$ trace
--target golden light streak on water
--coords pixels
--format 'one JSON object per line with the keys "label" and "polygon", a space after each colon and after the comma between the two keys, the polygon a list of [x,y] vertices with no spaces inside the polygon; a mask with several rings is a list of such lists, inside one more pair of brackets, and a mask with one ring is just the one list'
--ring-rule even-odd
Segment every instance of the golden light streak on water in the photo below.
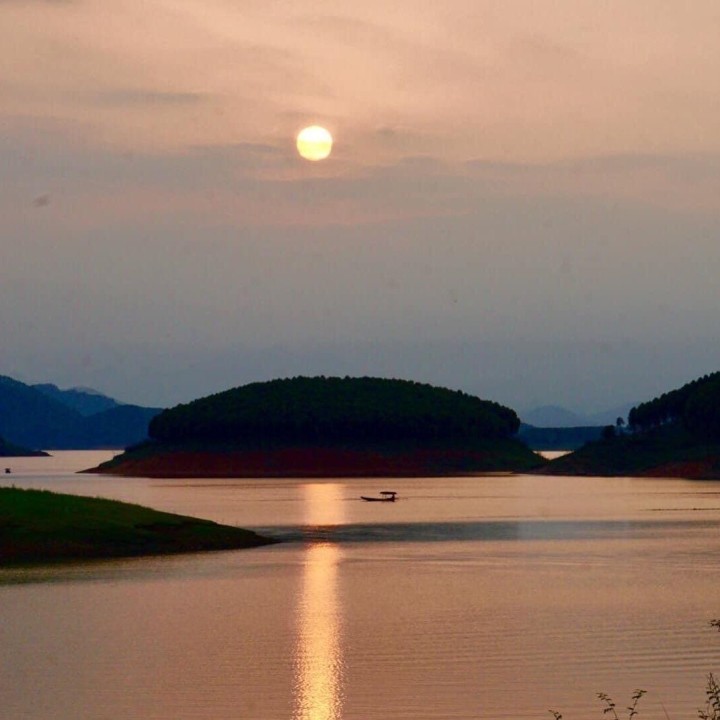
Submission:
{"label": "golden light streak on water", "polygon": [[[337,545],[323,543],[308,546],[305,553],[301,600],[298,605],[298,630],[295,657],[295,677],[294,720],[341,720],[343,705],[342,678],[343,662],[341,629],[341,609],[337,586],[340,549]],[[303,488],[306,502],[306,518],[312,525],[325,525],[340,522],[343,514],[340,497],[340,486],[333,484],[309,484]]]}

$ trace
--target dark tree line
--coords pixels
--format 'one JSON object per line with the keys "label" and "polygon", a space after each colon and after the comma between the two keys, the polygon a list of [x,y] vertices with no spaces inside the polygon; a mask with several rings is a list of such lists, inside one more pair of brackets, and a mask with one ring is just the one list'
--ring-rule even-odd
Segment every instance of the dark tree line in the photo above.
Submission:
{"label": "dark tree line", "polygon": [[425,441],[455,439],[487,439],[509,437],[518,431],[520,422],[515,412],[507,407],[460,392],[409,381],[372,378],[298,377],[250,384],[187,403],[163,412],[151,421],[148,434],[154,439],[171,442],[203,441],[218,442],[238,442],[264,440],[287,442]]}
{"label": "dark tree line", "polygon": [[702,377],[652,400],[641,404],[631,410],[628,417],[628,424],[633,431],[642,431],[673,423],[680,424],[694,434],[713,439],[720,439],[720,371]]}

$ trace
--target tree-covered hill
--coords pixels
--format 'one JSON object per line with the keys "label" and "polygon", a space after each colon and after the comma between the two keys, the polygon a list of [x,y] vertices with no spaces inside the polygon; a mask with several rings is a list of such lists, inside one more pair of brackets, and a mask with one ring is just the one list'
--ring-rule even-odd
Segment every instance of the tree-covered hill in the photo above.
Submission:
{"label": "tree-covered hill", "polygon": [[514,411],[501,405],[459,392],[410,381],[373,378],[298,377],[249,384],[164,411],[150,421],[149,432],[151,438],[168,442],[182,442],[190,440],[221,442],[271,439],[286,442],[304,442],[436,440],[466,438],[507,438],[519,430],[519,420]]}
{"label": "tree-covered hill", "polygon": [[720,477],[720,371],[697,379],[633,408],[628,415],[628,429],[607,427],[602,439],[588,444],[576,452],[552,462],[541,471],[549,474],[618,475],[665,475],[713,478]]}
{"label": "tree-covered hill", "polygon": [[410,381],[373,378],[300,377],[249,384],[166,410],[152,420],[148,431],[153,441],[132,449],[99,468],[100,472],[133,475],[187,477],[322,476],[368,476],[431,475],[525,469],[544,462],[514,436],[520,424],[516,413],[507,407],[460,392]]}
{"label": "tree-covered hill", "polygon": [[632,408],[627,419],[632,430],[644,431],[669,424],[680,424],[690,432],[703,438],[720,439],[720,372],[715,372],[690,382],[679,388]]}

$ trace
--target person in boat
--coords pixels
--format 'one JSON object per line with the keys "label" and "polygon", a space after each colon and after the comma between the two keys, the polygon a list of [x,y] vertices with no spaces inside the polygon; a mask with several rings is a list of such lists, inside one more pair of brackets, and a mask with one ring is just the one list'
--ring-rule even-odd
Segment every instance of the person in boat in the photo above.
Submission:
{"label": "person in boat", "polygon": [[361,496],[361,499],[366,501],[373,502],[394,502],[396,499],[397,491],[381,491],[380,494],[381,497],[375,497]]}

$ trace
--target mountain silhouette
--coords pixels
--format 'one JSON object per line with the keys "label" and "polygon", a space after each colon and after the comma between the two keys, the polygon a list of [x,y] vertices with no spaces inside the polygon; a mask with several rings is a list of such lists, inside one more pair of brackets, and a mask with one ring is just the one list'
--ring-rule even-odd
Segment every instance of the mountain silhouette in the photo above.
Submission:
{"label": "mountain silhouette", "polygon": [[9,443],[35,449],[69,449],[122,448],[144,440],[147,436],[149,422],[161,409],[122,404],[115,400],[93,390],[76,388],[69,390],[61,390],[54,385],[46,384],[31,386],[6,376],[0,376],[0,435]]}

